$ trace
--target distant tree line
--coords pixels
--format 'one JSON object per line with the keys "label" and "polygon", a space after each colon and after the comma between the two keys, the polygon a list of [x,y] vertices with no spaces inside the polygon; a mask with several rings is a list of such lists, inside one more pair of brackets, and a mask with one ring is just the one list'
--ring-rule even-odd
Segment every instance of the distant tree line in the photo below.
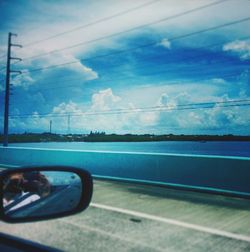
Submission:
{"label": "distant tree line", "polygon": [[[26,132],[22,134],[9,134],[9,142],[12,143],[38,142],[138,142],[161,141],[198,141],[202,142],[211,141],[250,141],[250,136],[239,136],[230,134],[228,135],[188,135],[180,134],[182,135],[167,134],[163,135],[145,134],[107,134],[104,132],[92,131],[88,134],[54,134],[46,132],[42,133],[28,133]],[[3,142],[3,135],[0,135],[0,142]]]}

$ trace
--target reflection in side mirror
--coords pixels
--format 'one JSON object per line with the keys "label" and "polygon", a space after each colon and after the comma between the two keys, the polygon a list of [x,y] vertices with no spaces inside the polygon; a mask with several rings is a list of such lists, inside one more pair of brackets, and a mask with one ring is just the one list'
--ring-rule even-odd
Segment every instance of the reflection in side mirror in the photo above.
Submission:
{"label": "reflection in side mirror", "polygon": [[4,221],[16,222],[45,219],[69,215],[81,211],[87,207],[90,201],[92,193],[92,179],[88,172],[80,169],[65,167],[42,167],[38,168],[25,168],[6,171],[1,175],[2,190],[1,197],[2,201],[1,215]]}

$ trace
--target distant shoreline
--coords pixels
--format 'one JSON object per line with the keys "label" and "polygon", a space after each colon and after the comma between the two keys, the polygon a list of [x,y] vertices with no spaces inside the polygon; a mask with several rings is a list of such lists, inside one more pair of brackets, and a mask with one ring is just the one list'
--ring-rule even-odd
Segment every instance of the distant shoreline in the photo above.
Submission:
{"label": "distant shoreline", "polygon": [[[140,135],[134,134],[127,134],[121,135],[117,134],[93,133],[92,132],[89,134],[62,134],[40,133],[41,134],[35,133],[13,134],[9,134],[9,143],[17,143],[40,142],[144,142],[167,141],[191,141],[202,142],[204,143],[210,141],[250,141],[250,136],[228,135],[176,135],[172,134],[160,135],[144,134]],[[3,142],[3,135],[0,135],[0,142]]]}

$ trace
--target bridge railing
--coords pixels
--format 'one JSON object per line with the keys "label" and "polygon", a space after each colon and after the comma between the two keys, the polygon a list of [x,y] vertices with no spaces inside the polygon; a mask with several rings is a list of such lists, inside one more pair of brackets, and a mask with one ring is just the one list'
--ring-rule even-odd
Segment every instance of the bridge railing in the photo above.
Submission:
{"label": "bridge railing", "polygon": [[172,186],[187,189],[200,190],[218,193],[228,194],[250,198],[250,158],[195,155],[172,154],[140,153],[93,151],[49,149],[14,147],[0,147],[0,165],[21,166],[30,165],[57,165],[74,166],[87,169],[97,178],[110,179],[137,182],[154,184],[166,186]]}

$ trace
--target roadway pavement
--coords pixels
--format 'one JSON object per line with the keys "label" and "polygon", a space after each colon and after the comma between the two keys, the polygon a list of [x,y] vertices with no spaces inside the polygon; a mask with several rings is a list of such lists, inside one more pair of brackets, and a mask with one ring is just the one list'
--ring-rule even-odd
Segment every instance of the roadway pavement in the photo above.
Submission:
{"label": "roadway pavement", "polygon": [[250,201],[242,199],[161,188],[152,186],[145,186],[126,183],[94,180],[94,193],[91,205],[85,212],[77,215],[55,220],[21,224],[11,224],[1,223],[0,231],[19,236],[67,251],[167,251],[210,251],[229,252],[250,251]]}

